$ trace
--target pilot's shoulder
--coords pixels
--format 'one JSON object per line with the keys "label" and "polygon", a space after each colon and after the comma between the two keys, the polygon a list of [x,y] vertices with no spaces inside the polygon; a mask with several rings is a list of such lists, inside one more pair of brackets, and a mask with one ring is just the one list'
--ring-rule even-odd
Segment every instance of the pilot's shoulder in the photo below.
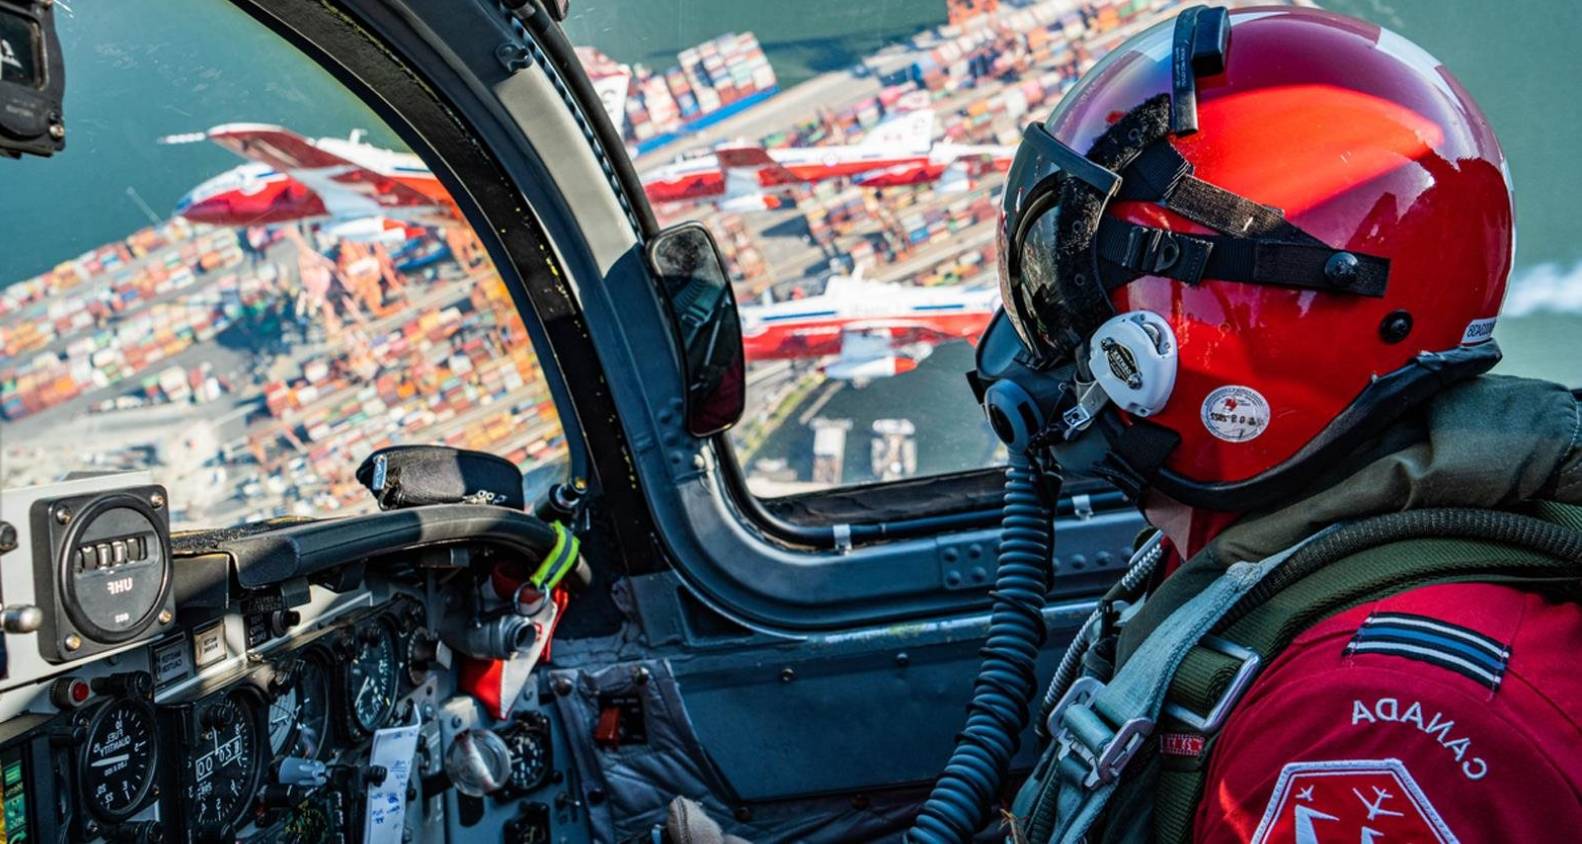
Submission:
{"label": "pilot's shoulder", "polygon": [[[1582,646],[1582,607],[1504,585],[1446,584],[1422,587],[1340,613],[1310,628],[1268,666],[1227,722],[1214,747],[1196,823],[1199,840],[1239,839],[1290,840],[1292,824],[1332,815],[1356,837],[1363,824],[1382,832],[1385,817],[1425,839],[1500,840],[1540,840],[1555,822],[1582,824],[1582,731],[1575,720],[1582,707],[1582,675],[1567,663]],[[1401,816],[1373,814],[1356,795],[1368,796],[1377,788],[1411,801]],[[1532,817],[1535,805],[1554,807],[1547,817]]]}

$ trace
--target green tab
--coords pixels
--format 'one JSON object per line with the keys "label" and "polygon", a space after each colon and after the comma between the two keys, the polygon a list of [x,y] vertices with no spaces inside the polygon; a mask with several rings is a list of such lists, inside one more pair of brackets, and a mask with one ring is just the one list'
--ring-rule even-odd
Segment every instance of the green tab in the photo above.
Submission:
{"label": "green tab", "polygon": [[530,582],[535,589],[541,592],[551,591],[572,570],[579,555],[580,543],[576,536],[561,523],[556,522],[550,524],[556,536],[556,541],[548,553],[530,578]]}

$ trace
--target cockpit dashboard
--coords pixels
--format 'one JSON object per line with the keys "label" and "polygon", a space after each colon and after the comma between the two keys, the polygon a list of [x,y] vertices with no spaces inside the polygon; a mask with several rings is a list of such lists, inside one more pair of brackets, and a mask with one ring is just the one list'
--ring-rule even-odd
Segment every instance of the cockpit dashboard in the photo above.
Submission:
{"label": "cockpit dashboard", "polygon": [[[539,679],[516,646],[554,631],[520,603],[502,606],[488,595],[490,577],[527,553],[512,529],[536,520],[522,512],[465,503],[341,520],[329,531],[320,521],[171,535],[165,489],[145,477],[119,475],[8,492],[3,503],[3,678],[0,682],[0,798],[5,810],[0,842],[41,841],[211,842],[440,841],[464,834],[481,840],[544,841],[553,823],[577,823],[579,804],[567,794],[553,710],[539,704]],[[447,609],[478,630],[518,617],[516,638],[497,654],[460,654],[445,639],[476,649],[489,636],[445,622]]]}

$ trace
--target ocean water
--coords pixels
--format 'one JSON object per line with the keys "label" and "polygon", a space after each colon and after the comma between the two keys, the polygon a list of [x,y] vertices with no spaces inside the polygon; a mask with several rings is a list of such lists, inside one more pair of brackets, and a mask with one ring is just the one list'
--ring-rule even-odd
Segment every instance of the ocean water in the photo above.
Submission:
{"label": "ocean water", "polygon": [[[226,121],[277,122],[311,135],[343,134],[350,128],[367,128],[374,144],[399,144],[366,108],[282,41],[222,0],[80,0],[59,17],[68,66],[68,150],[52,160],[0,161],[0,198],[9,210],[0,229],[0,285],[16,281],[148,223],[138,199],[163,217],[196,182],[236,165],[232,155],[206,144],[163,146],[154,143],[161,135],[195,131]],[[1576,205],[1582,190],[1582,159],[1573,154],[1582,131],[1582,99],[1574,95],[1582,74],[1582,4],[1572,0],[1525,0],[1517,4],[1478,0],[1331,0],[1324,5],[1380,23],[1407,35],[1444,61],[1481,103],[1506,147],[1516,185],[1520,237],[1510,314],[1496,333],[1508,351],[1505,369],[1582,384],[1582,249]],[[785,86],[855,61],[881,47],[944,20],[944,0],[796,0],[573,0],[568,31],[576,43],[589,43],[620,59],[668,68],[677,50],[726,31],[755,31]]]}
{"label": "ocean water", "polygon": [[223,0],[79,0],[55,11],[66,61],[67,149],[54,157],[0,160],[0,196],[8,210],[0,229],[0,286],[21,280],[149,224],[139,200],[160,217],[168,217],[181,196],[204,179],[241,164],[240,159],[210,143],[160,145],[158,137],[200,131],[224,122],[277,123],[310,136],[344,135],[352,128],[367,129],[369,143],[398,147],[401,141],[340,83],[266,28]]}

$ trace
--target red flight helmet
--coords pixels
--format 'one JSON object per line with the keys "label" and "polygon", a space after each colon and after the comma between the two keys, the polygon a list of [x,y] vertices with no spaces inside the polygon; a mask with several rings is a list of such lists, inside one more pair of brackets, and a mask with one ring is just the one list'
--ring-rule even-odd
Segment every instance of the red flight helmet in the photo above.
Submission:
{"label": "red flight helmet", "polygon": [[1005,310],[1036,366],[1071,375],[1057,425],[1068,440],[1096,428],[1110,440],[1100,473],[1132,491],[1151,486],[1191,505],[1240,511],[1276,503],[1414,405],[1448,384],[1485,372],[1500,358],[1491,334],[1514,257],[1514,222],[1507,164],[1488,122],[1462,86],[1423,49],[1374,24],[1310,8],[1192,9],[1123,43],[1083,77],[1044,124],[1030,125],[1007,180],[1000,225],[1000,279]]}

